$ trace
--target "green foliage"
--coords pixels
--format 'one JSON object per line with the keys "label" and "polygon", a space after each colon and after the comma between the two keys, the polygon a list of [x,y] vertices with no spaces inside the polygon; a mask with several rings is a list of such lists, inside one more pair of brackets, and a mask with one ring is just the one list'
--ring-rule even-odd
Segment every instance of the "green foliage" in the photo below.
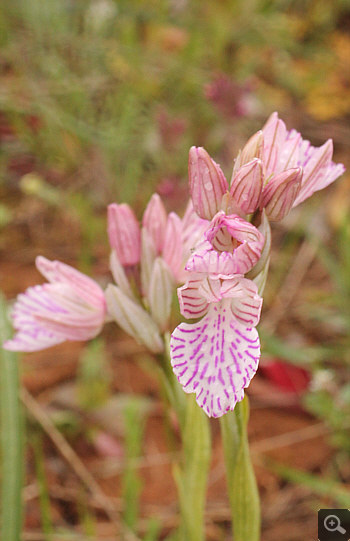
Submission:
{"label": "green foliage", "polygon": [[[1,468],[2,472],[1,481],[1,541],[20,541],[22,528],[22,503],[21,494],[23,483],[24,452],[23,447],[24,431],[22,410],[19,395],[19,383],[18,360],[16,353],[0,349],[0,386],[1,408]],[[11,334],[10,325],[7,318],[7,303],[0,291],[0,343],[10,338]]]}
{"label": "green foliage", "polygon": [[[145,413],[142,409],[141,403],[135,399],[130,399],[124,408],[125,438],[125,466],[123,474],[123,497],[125,508],[123,515],[126,525],[132,530],[136,530],[139,516],[140,495],[142,488],[142,482],[138,470],[133,467],[134,460],[141,456],[143,435],[145,424]],[[153,531],[151,524],[150,536]]]}
{"label": "green foliage", "polygon": [[86,346],[80,358],[77,386],[78,397],[81,407],[87,410],[93,410],[105,404],[111,393],[111,383],[112,377],[111,370],[107,362],[104,341],[101,339],[95,339]]}

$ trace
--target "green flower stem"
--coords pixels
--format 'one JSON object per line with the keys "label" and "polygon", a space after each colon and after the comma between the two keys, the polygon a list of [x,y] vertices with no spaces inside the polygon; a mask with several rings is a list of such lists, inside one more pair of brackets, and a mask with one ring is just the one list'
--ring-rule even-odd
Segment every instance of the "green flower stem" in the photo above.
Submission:
{"label": "green flower stem", "polygon": [[1,529],[1,541],[20,541],[22,525],[22,508],[21,493],[23,481],[24,454],[23,449],[23,428],[22,411],[19,398],[19,380],[17,355],[10,351],[2,350],[1,345],[3,341],[11,337],[10,325],[7,320],[7,308],[5,299],[0,292],[0,385],[1,407],[1,456],[2,460],[1,513],[2,520]]}
{"label": "green flower stem", "polygon": [[178,489],[181,516],[180,535],[180,541],[205,541],[205,518],[204,514],[205,508],[207,485],[207,479],[209,471],[211,455],[211,437],[209,420],[205,413],[196,403],[195,396],[184,393],[171,368],[170,360],[168,356],[170,350],[167,343],[166,352],[161,360],[163,384],[166,390],[169,402],[177,414],[182,438],[182,458],[181,463],[174,466],[174,476]]}
{"label": "green flower stem", "polygon": [[249,404],[247,395],[242,401],[236,404],[234,411],[228,413],[220,418],[221,430],[222,435],[224,452],[228,490],[231,508],[234,538],[235,541],[259,541],[260,537],[260,525],[261,521],[260,512],[260,502],[258,489],[253,468],[250,457],[249,446],[247,434],[247,426],[249,415]]}

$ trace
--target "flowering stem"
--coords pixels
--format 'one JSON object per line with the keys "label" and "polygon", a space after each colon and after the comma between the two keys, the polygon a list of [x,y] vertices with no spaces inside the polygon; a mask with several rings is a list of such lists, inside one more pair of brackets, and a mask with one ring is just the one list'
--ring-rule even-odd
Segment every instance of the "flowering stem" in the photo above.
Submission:
{"label": "flowering stem", "polygon": [[174,466],[174,476],[177,484],[179,495],[181,515],[180,538],[183,541],[205,541],[205,522],[204,517],[207,483],[207,478],[211,454],[211,442],[209,420],[204,412],[196,403],[194,395],[187,395],[187,405],[185,431],[182,433],[183,453],[183,459],[181,465]]}
{"label": "flowering stem", "polygon": [[205,541],[205,519],[204,515],[208,474],[209,470],[211,454],[211,440],[209,420],[203,410],[197,406],[194,395],[186,395],[179,383],[171,368],[170,360],[167,356],[169,352],[168,344],[165,349],[166,353],[161,357],[162,376],[169,402],[176,412],[182,437],[182,458],[181,463],[174,466],[174,476],[178,489],[181,516],[180,535],[180,541]]}
{"label": "flowering stem", "polygon": [[226,473],[231,510],[234,536],[235,541],[259,541],[260,537],[260,503],[258,490],[254,472],[250,457],[247,433],[247,425],[249,414],[249,405],[248,398],[246,395],[243,401],[236,404],[234,411],[228,413],[220,418],[226,468]]}

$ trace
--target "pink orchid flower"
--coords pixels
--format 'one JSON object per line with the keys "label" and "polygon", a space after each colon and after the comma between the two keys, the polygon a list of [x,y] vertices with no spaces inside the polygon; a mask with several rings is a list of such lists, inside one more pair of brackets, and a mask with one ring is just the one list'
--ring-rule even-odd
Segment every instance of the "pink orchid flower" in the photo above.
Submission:
{"label": "pink orchid flower", "polygon": [[186,393],[195,393],[198,405],[202,407],[209,417],[220,417],[228,411],[233,410],[237,402],[243,399],[245,389],[249,384],[257,369],[260,356],[260,348],[259,337],[255,327],[259,321],[262,302],[254,283],[240,275],[222,279],[217,276],[213,278],[202,274],[192,274],[185,285],[178,290],[181,313],[187,318],[203,318],[199,322],[191,324],[181,323],[172,334],[170,345],[172,368]]}
{"label": "pink orchid flower", "polygon": [[13,309],[12,315],[13,325],[16,331],[14,338],[5,342],[2,347],[9,350],[30,352],[44,349],[68,340],[74,341],[87,340],[95,337],[100,332],[106,317],[106,303],[104,293],[96,282],[75,269],[58,261],[50,261],[40,255],[36,260],[36,266],[41,273],[50,283],[28,288],[25,293],[19,295]]}
{"label": "pink orchid flower", "polygon": [[264,237],[260,231],[253,225],[236,215],[227,216],[223,211],[219,211],[214,217],[204,235],[206,239],[199,242],[189,259],[186,266],[186,270],[192,272],[203,272],[211,274],[246,274],[259,260],[264,244]]}
{"label": "pink orchid flower", "polygon": [[315,148],[295,130],[288,131],[283,121],[279,119],[277,113],[273,113],[262,130],[253,135],[236,159],[230,186],[218,164],[214,162],[203,148],[191,147],[189,155],[189,168],[190,190],[194,208],[201,218],[211,220],[217,212],[229,204],[231,212],[242,216],[260,211],[264,208],[269,221],[279,221],[285,217],[291,209],[309,197],[316,191],[323,189],[339,177],[346,170],[342,164],[335,164],[332,160],[333,144],[330,139],[321,147]]}

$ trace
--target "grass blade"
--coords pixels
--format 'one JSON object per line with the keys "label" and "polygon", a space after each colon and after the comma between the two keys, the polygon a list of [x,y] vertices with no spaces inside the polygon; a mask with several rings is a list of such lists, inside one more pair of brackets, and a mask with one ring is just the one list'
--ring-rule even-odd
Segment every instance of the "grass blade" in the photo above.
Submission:
{"label": "grass blade", "polygon": [[[1,536],[2,541],[19,541],[22,527],[22,509],[21,494],[23,478],[23,431],[22,412],[19,397],[19,380],[17,354],[4,350],[0,346],[0,385],[1,407],[1,444],[2,466],[2,484],[1,513],[2,517]],[[7,317],[7,305],[3,296],[0,292],[0,344],[11,336],[11,329]]]}

